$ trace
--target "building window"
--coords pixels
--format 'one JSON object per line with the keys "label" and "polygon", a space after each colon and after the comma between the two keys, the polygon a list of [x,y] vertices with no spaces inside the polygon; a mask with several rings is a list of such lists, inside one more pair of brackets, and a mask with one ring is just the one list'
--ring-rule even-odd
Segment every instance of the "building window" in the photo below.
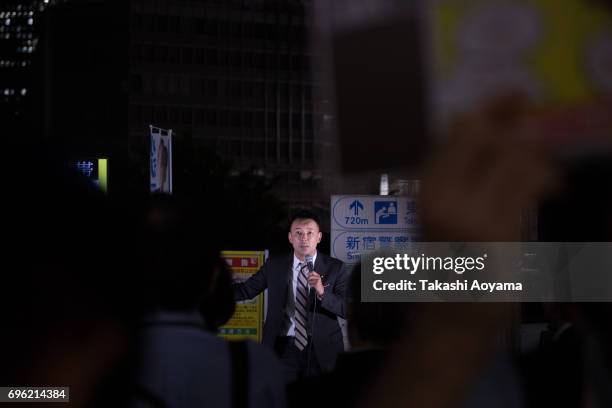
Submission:
{"label": "building window", "polygon": [[266,33],[266,39],[269,41],[275,41],[277,37],[277,26],[274,24],[266,24],[266,29],[265,27]]}
{"label": "building window", "polygon": [[261,129],[264,128],[264,112],[260,111],[254,113],[254,127],[257,128]]}
{"label": "building window", "polygon": [[143,87],[143,85],[142,76],[138,74],[133,74],[132,73],[131,78],[132,91],[136,93],[142,93]]}
{"label": "building window", "polygon": [[217,36],[220,38],[228,38],[229,36],[229,23],[226,21],[221,21],[217,22]]}
{"label": "building window", "polygon": [[264,97],[264,91],[265,87],[263,82],[257,82],[253,84],[254,92],[254,97],[259,99],[263,99]]}
{"label": "building window", "polygon": [[280,56],[280,64],[279,68],[286,71],[289,70],[289,59],[290,59],[288,54],[283,54],[281,55]]}
{"label": "building window", "polygon": [[230,81],[229,84],[229,95],[234,98],[236,98],[240,97],[240,85],[241,85],[239,81]]}
{"label": "building window", "polygon": [[217,113],[216,111],[211,109],[206,111],[206,121],[207,125],[212,127],[216,127],[218,123],[217,118]]}
{"label": "building window", "polygon": [[180,49],[176,47],[170,47],[168,50],[168,62],[172,64],[176,64],[180,63]]}
{"label": "building window", "polygon": [[143,106],[142,108],[142,112],[143,118],[145,122],[151,123],[155,122],[155,113],[153,107],[149,106]]}
{"label": "building window", "polygon": [[301,85],[297,84],[298,85],[292,85],[291,87],[291,91],[292,93],[291,98],[293,106],[301,106],[302,96],[302,89]]}
{"label": "building window", "polygon": [[230,64],[228,64],[228,60],[229,56],[227,51],[223,50],[220,50],[218,53],[218,65],[221,67],[226,67]]}
{"label": "building window", "polygon": [[155,59],[154,53],[154,49],[152,46],[148,45],[144,45],[143,48],[143,55],[144,61],[149,63],[153,63]]}
{"label": "building window", "polygon": [[203,126],[205,123],[205,110],[203,109],[197,109],[195,115],[195,121],[198,126]]}
{"label": "building window", "polygon": [[191,93],[190,81],[189,78],[185,77],[179,77],[180,89],[181,95],[184,96],[189,96]]}
{"label": "building window", "polygon": [[276,127],[276,116],[275,112],[268,112],[267,115],[267,128],[270,129],[275,129]]}
{"label": "building window", "polygon": [[312,142],[306,142],[305,147],[304,155],[306,160],[312,160],[313,156],[313,146]]}
{"label": "building window", "polygon": [[217,36],[218,29],[218,25],[217,21],[213,20],[209,20],[204,22],[204,33],[205,35],[214,37]]}
{"label": "building window", "polygon": [[136,105],[132,105],[131,108],[131,121],[134,123],[138,123],[142,122],[143,118],[143,110],[141,106]]}
{"label": "building window", "polygon": [[211,49],[213,50],[207,50],[206,53],[206,61],[207,65],[212,66],[217,66],[218,64],[218,54],[217,50]]}
{"label": "building window", "polygon": [[241,36],[241,27],[239,23],[237,22],[231,22],[230,25],[230,37],[234,39],[239,39]]}
{"label": "building window", "polygon": [[312,114],[306,114],[305,117],[305,129],[308,130],[312,130],[313,126],[313,119]]}
{"label": "building window", "polygon": [[139,45],[133,45],[130,50],[131,54],[131,61],[137,63],[141,62],[142,60],[142,47]]}
{"label": "building window", "polygon": [[312,102],[312,87],[309,85],[305,87],[304,94],[306,104],[311,104]]}
{"label": "building window", "polygon": [[241,144],[239,140],[232,140],[231,143],[231,155],[234,156],[240,156],[241,154]]}
{"label": "building window", "polygon": [[258,158],[263,158],[265,155],[265,142],[263,141],[258,141],[254,143],[254,146],[253,155]]}
{"label": "building window", "polygon": [[276,144],[273,140],[268,140],[266,143],[267,158],[275,158],[276,156]]}
{"label": "building window", "polygon": [[140,14],[132,14],[131,17],[131,26],[133,30],[139,32],[143,30],[143,16]]}
{"label": "building window", "polygon": [[252,128],[253,126],[253,113],[250,111],[247,111],[243,112],[243,126],[246,128]]}
{"label": "building window", "polygon": [[297,113],[293,113],[295,114],[292,114],[292,128],[294,131],[298,131],[301,130],[302,122],[302,118],[301,114]]}
{"label": "building window", "polygon": [[165,106],[159,106],[155,107],[155,120],[159,122],[159,125],[162,125],[167,122],[168,118],[167,110]]}
{"label": "building window", "polygon": [[148,32],[152,32],[156,31],[156,25],[155,16],[150,14],[146,14],[142,16],[143,20],[143,24],[144,30]]}
{"label": "building window", "polygon": [[182,57],[181,59],[183,64],[192,64],[193,60],[193,52],[191,48],[182,48],[181,53]]}
{"label": "building window", "polygon": [[221,110],[219,113],[219,126],[223,128],[227,127],[229,124],[229,112],[225,110]]}
{"label": "building window", "polygon": [[165,76],[157,76],[156,81],[156,94],[160,95],[164,95],[167,94],[168,90],[168,77],[164,75]]}
{"label": "building window", "polygon": [[264,67],[264,63],[265,57],[264,59],[264,54],[260,53],[255,53],[254,56],[254,67],[258,69],[262,69]]}
{"label": "building window", "polygon": [[156,29],[156,31],[163,33],[166,33],[168,30],[168,16],[164,15],[159,15],[155,17]]}
{"label": "building window", "polygon": [[169,28],[171,33],[175,33],[176,34],[180,33],[181,21],[180,17],[176,16],[171,16],[169,20]]}
{"label": "building window", "polygon": [[234,51],[230,52],[230,66],[234,68],[240,68],[241,66],[241,53],[238,51]]}
{"label": "building window", "polygon": [[191,125],[192,123],[192,110],[189,108],[186,108],[182,109],[182,123],[185,125]]}
{"label": "building window", "polygon": [[195,54],[195,63],[201,65],[205,64],[204,63],[204,57],[205,51],[202,49],[196,49]]}
{"label": "building window", "polygon": [[174,76],[170,76],[168,82],[168,93],[171,95],[176,95],[178,92],[178,87],[179,89],[178,82],[178,78]]}
{"label": "building window", "polygon": [[243,141],[242,144],[243,153],[245,157],[252,157],[253,155],[253,142],[251,141]]}
{"label": "building window", "polygon": [[156,62],[164,64],[168,62],[168,48],[166,47],[156,46],[158,47],[154,47],[155,61]]}
{"label": "building window", "polygon": [[196,18],[195,21],[195,30],[196,34],[200,34],[200,35],[205,33],[206,21],[202,18]]}
{"label": "building window", "polygon": [[295,142],[295,140],[292,144],[292,157],[294,160],[298,160],[301,159],[301,143],[299,142]]}
{"label": "building window", "polygon": [[178,124],[179,122],[179,109],[177,108],[172,107],[170,108],[169,109],[169,119],[170,123],[174,124]]}
{"label": "building window", "polygon": [[242,126],[241,113],[240,111],[235,111],[235,110],[230,112],[230,126],[235,128],[239,128]]}
{"label": "building window", "polygon": [[266,55],[265,53],[265,63],[264,68],[269,70],[273,70],[276,68],[277,64],[277,59],[276,54],[271,53],[267,53]]}
{"label": "building window", "polygon": [[254,37],[257,39],[261,40],[265,39],[265,25],[262,23],[255,23],[254,26]]}
{"label": "building window", "polygon": [[289,102],[289,85],[286,83],[284,83],[279,85],[280,101],[281,105],[283,106],[287,106]]}
{"label": "building window", "polygon": [[291,69],[295,71],[300,71],[302,66],[302,60],[300,55],[291,55]]}
{"label": "building window", "polygon": [[145,94],[149,94],[153,93],[153,85],[152,76],[149,74],[145,74],[143,77],[143,91]]}
{"label": "building window", "polygon": [[243,96],[247,98],[252,98],[253,96],[253,83],[251,82],[243,82],[242,85]]}

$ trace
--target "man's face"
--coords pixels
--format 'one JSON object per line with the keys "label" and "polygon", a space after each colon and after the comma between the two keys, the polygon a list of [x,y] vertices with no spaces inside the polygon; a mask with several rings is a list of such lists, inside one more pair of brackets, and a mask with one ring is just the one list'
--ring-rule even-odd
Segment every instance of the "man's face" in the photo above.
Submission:
{"label": "man's face", "polygon": [[292,223],[288,237],[289,241],[293,245],[294,252],[298,259],[303,260],[306,254],[307,255],[315,256],[317,244],[321,241],[322,235],[316,222],[311,219],[297,219]]}

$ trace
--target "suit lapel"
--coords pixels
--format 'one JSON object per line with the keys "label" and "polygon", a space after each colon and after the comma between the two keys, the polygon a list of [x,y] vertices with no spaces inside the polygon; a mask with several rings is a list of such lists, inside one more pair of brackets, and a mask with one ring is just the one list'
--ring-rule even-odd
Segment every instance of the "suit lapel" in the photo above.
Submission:
{"label": "suit lapel", "polygon": [[281,305],[286,305],[287,303],[288,290],[290,282],[292,281],[293,273],[293,253],[292,253],[286,257],[286,258],[283,262],[283,271],[284,269],[283,277],[281,285],[281,292],[283,296]]}
{"label": "suit lapel", "polygon": [[323,254],[319,253],[318,252],[314,267],[314,270],[321,275],[322,282],[324,285],[327,278],[326,274],[327,264],[326,260]]}

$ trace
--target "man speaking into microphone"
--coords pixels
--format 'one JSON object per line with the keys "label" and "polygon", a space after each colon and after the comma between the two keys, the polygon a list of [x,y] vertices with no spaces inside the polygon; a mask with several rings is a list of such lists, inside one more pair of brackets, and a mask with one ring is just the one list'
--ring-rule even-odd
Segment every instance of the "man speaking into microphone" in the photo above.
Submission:
{"label": "man speaking into microphone", "polygon": [[271,257],[257,273],[244,282],[234,284],[234,294],[237,301],[251,299],[268,288],[268,310],[263,331],[263,343],[274,349],[280,358],[284,366],[286,381],[291,382],[303,376],[312,376],[333,369],[337,354],[343,350],[343,337],[337,317],[345,317],[345,297],[347,278],[342,261],[316,251],[322,237],[319,218],[309,211],[300,210],[291,217],[288,239],[293,248],[293,252],[282,257]]}

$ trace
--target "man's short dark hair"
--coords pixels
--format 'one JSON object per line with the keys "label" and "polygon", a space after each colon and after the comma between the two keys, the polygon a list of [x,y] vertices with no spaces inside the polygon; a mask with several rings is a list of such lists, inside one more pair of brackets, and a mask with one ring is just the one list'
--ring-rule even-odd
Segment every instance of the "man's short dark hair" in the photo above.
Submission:
{"label": "man's short dark hair", "polygon": [[288,226],[289,232],[294,221],[299,220],[307,220],[305,219],[313,220],[317,225],[320,231],[321,229],[321,225],[319,217],[311,211],[305,209],[301,209],[294,212],[291,217]]}

